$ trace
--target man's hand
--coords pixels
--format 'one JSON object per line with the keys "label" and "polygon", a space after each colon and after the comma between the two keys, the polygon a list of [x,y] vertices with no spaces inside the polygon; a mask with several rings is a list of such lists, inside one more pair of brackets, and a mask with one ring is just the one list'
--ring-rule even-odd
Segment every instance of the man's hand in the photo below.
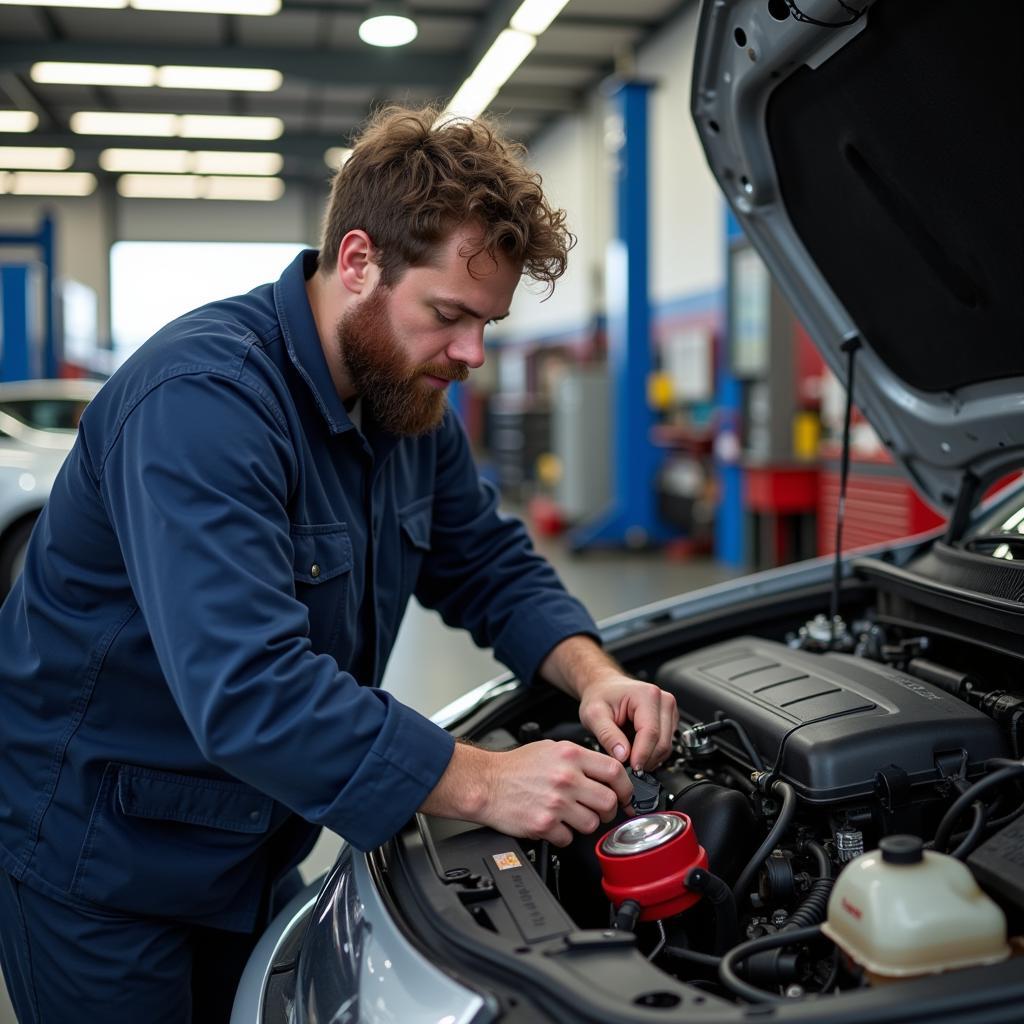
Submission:
{"label": "man's hand", "polygon": [[[678,707],[672,695],[652,684],[641,682],[618,673],[594,680],[585,687],[581,700],[579,715],[581,723],[591,731],[604,748],[620,761],[627,761],[637,770],[653,770],[663,762],[671,751],[673,735],[678,724]],[[632,747],[621,726],[631,722],[636,732]]]}
{"label": "man's hand", "polygon": [[[605,749],[622,763],[628,761],[637,770],[653,770],[669,755],[678,721],[678,707],[673,696],[654,685],[630,678],[588,637],[574,636],[564,641],[553,650],[540,668],[544,676],[580,701],[580,722],[590,730]],[[635,734],[632,745],[622,728],[631,723]]]}
{"label": "man's hand", "polygon": [[419,809],[425,813],[474,821],[511,836],[547,840],[558,846],[568,846],[574,831],[587,835],[614,818],[620,805],[627,806],[634,792],[622,765],[610,757],[567,741],[546,740],[527,744],[509,752],[493,752],[457,743],[451,762],[439,782]]}

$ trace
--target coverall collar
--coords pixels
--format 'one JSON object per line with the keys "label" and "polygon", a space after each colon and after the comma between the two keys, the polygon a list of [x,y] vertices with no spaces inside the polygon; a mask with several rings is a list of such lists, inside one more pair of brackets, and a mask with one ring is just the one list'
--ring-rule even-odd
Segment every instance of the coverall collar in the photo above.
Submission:
{"label": "coverall collar", "polygon": [[298,254],[274,285],[274,300],[285,344],[290,358],[312,392],[317,406],[327,423],[332,434],[340,434],[356,428],[335,388],[325,357],[305,287],[306,282],[316,271],[318,250],[307,249]]}

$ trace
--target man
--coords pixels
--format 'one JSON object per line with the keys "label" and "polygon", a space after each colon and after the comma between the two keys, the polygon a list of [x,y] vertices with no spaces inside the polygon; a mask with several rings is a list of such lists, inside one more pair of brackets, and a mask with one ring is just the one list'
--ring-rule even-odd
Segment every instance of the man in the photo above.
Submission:
{"label": "man", "polygon": [[[561,845],[609,820],[632,793],[623,764],[652,767],[667,755],[678,716],[674,701],[655,687],[625,677],[597,646],[592,620],[532,549],[520,524],[498,514],[494,492],[478,480],[461,426],[445,405],[445,387],[482,363],[484,324],[504,317],[523,273],[551,286],[564,269],[571,237],[514,148],[480,122],[435,124],[437,112],[390,110],[375,117],[334,182],[320,251],[301,254],[274,285],[193,311],[159,331],[107,384],[91,405],[32,539],[24,573],[0,612],[0,936],[7,983],[22,1021],[178,1022],[225,1019],[240,967],[272,905],[272,885],[302,859],[323,824],[365,850],[391,837],[418,809]],[[526,681],[539,675],[580,699],[580,716],[609,754],[546,741],[499,754],[464,745],[376,687],[411,594],[497,652]]]}

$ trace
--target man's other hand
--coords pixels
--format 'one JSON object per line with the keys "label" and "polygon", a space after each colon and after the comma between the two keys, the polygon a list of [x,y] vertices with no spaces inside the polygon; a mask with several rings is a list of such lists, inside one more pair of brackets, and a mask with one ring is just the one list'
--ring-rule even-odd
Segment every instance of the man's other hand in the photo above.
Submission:
{"label": "man's other hand", "polygon": [[[628,761],[637,770],[652,771],[666,759],[672,748],[673,736],[678,724],[678,708],[674,697],[657,686],[616,673],[596,678],[584,687],[581,698],[579,715],[581,723],[591,731],[605,750],[621,762]],[[622,727],[631,722],[635,735],[631,745]]]}
{"label": "man's other hand", "polygon": [[[595,736],[604,749],[618,760],[640,770],[653,770],[669,755],[678,721],[678,707],[674,697],[657,686],[626,676],[592,639],[586,636],[572,636],[556,646],[541,665],[541,673],[557,686],[580,701],[580,720]],[[632,725],[634,737],[631,743],[624,730],[627,725]]]}
{"label": "man's other hand", "polygon": [[511,836],[547,840],[560,847],[571,843],[573,831],[588,835],[615,817],[620,806],[628,806],[634,792],[622,764],[611,757],[567,741],[542,740],[505,752],[489,751],[458,743],[448,768],[421,808],[422,812],[474,821]]}

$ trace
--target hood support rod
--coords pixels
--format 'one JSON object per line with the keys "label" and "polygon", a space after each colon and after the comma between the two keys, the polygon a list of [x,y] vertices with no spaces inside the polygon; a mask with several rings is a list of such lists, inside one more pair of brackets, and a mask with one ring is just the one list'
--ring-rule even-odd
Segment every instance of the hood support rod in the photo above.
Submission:
{"label": "hood support rod", "polygon": [[842,573],[842,533],[845,515],[845,508],[850,456],[851,438],[851,425],[854,389],[855,356],[862,344],[858,335],[854,334],[844,340],[840,349],[848,355],[844,424],[841,459],[840,483],[835,536],[835,555],[830,614],[831,641],[834,647],[836,639],[836,625],[838,620]]}

